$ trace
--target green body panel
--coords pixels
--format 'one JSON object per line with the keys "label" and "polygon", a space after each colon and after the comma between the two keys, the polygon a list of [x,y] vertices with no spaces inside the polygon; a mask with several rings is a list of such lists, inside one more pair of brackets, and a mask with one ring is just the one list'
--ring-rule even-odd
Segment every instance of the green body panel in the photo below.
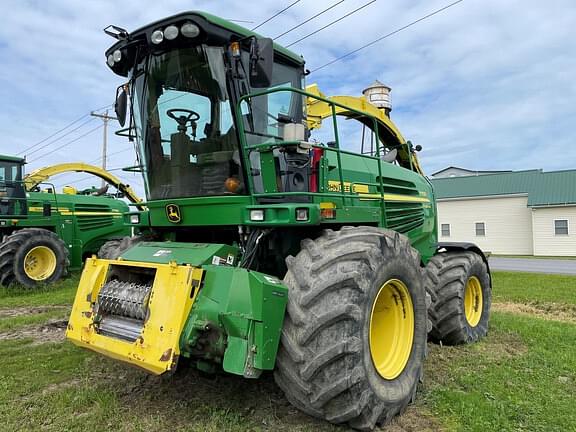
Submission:
{"label": "green body panel", "polygon": [[[203,267],[205,274],[203,285],[193,306],[192,311],[182,333],[181,340],[181,351],[184,356],[198,357],[198,350],[202,352],[202,358],[220,363],[226,372],[242,375],[248,377],[257,377],[261,370],[273,370],[283,321],[287,299],[287,288],[276,278],[257,272],[235,267],[207,265]],[[206,347],[202,340],[217,341],[206,351],[201,351]]]}
{"label": "green body panel", "polygon": [[174,242],[142,242],[124,252],[121,256],[123,260],[129,261],[150,262],[164,264],[175,262],[178,264],[188,264],[197,267],[201,267],[204,265],[211,264],[216,261],[220,264],[232,265],[236,264],[238,253],[238,248],[223,244],[192,243]]}
{"label": "green body panel", "polygon": [[98,250],[107,240],[131,235],[132,229],[129,218],[129,206],[122,201],[113,198],[81,195],[57,194],[46,192],[27,192],[24,206],[22,199],[15,200],[16,211],[11,214],[0,216],[0,233],[4,235],[23,228],[43,228],[54,232],[63,240],[70,252],[70,269],[80,269],[83,263],[83,258],[88,255],[96,254]]}

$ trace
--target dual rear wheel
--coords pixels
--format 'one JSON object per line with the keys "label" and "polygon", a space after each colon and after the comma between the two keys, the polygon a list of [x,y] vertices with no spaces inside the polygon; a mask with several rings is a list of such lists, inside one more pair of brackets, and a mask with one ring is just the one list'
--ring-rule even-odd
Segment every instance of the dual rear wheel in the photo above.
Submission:
{"label": "dual rear wheel", "polygon": [[448,251],[436,255],[429,262],[426,268],[426,277],[425,284],[428,291],[432,293],[433,302],[429,314],[433,326],[430,335],[431,340],[448,345],[455,345],[475,342],[487,334],[491,302],[491,278],[486,264],[480,255],[472,251]]}
{"label": "dual rear wheel", "polygon": [[423,270],[419,255],[406,237],[393,231],[371,227],[345,227],[338,231],[327,230],[315,240],[304,240],[298,256],[286,258],[288,270],[284,280],[289,289],[288,305],[276,362],[275,380],[292,404],[306,413],[333,423],[345,423],[358,430],[372,430],[376,425],[386,423],[403,411],[414,398],[422,375],[428,337],[450,344],[472,342],[486,334],[490,303],[490,279],[488,271],[480,256],[472,252],[459,252],[437,255]]}

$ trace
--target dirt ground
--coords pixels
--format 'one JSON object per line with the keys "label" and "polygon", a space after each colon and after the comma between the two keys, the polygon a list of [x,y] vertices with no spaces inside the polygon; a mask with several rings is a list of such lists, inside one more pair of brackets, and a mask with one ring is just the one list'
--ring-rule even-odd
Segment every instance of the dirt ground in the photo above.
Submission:
{"label": "dirt ground", "polygon": [[554,303],[532,303],[532,304],[508,302],[501,303],[492,303],[492,311],[505,312],[516,314],[532,316],[548,320],[576,323],[576,307],[569,305]]}

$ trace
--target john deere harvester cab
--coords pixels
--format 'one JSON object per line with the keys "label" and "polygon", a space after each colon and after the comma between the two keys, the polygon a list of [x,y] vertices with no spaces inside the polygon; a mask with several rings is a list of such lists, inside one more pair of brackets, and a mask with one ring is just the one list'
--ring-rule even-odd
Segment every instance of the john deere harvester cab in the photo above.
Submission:
{"label": "john deere harvester cab", "polygon": [[25,176],[23,175],[25,159],[9,156],[0,156],[0,236],[0,284],[6,286],[14,282],[30,287],[57,281],[71,270],[80,269],[84,258],[96,254],[105,242],[132,235],[134,229],[147,224],[146,213],[137,209],[131,210],[125,202],[103,195],[104,190],[94,192],[77,190],[67,185],[59,194],[53,184],[48,182],[51,176],[70,171],[90,173],[105,179],[116,187],[139,208],[139,200],[130,187],[100,168],[78,163],[59,164],[39,169]]}
{"label": "john deere harvester cab", "polygon": [[11,216],[21,216],[27,214],[27,209],[25,192],[22,181],[23,173],[23,167],[26,161],[22,158],[0,155],[0,217]]}
{"label": "john deere harvester cab", "polygon": [[[295,406],[316,417],[366,430],[389,420],[413,400],[422,371],[429,329],[433,338],[451,344],[471,342],[486,334],[490,303],[490,277],[485,257],[473,244],[438,244],[434,195],[414,153],[420,148],[405,140],[389,117],[385,86],[371,86],[363,96],[326,96],[315,86],[304,87],[304,60],[290,51],[246,29],[206,13],[186,12],[153,23],[132,32],[111,25],[106,32],[118,40],[105,54],[108,67],[129,81],[117,89],[117,114],[122,123],[130,105],[129,137],[136,141],[141,170],[145,181],[151,231],[148,236],[119,245],[109,259],[89,259],[85,265],[66,336],[78,345],[160,375],[188,363],[206,372],[223,371],[254,379],[266,370],[275,370],[275,380]],[[350,123],[360,128],[350,132]]]}

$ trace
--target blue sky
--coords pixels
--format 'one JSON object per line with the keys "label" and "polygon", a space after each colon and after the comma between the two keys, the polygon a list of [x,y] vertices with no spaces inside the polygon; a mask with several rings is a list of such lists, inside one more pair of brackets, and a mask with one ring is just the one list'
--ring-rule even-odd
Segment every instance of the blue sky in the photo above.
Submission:
{"label": "blue sky", "polygon": [[[576,169],[576,3],[572,0],[507,0],[466,0],[447,11],[309,76],[308,83],[316,82],[326,94],[358,94],[376,78],[392,87],[393,118],[406,138],[424,147],[420,157],[427,174],[451,165],[481,170],[542,168],[547,170]],[[110,23],[131,30],[163,17],[188,9],[202,10],[230,19],[253,21],[244,25],[251,28],[292,1],[259,1],[257,9],[236,1],[151,1],[3,0],[3,15],[0,27],[0,99],[3,103],[0,118],[0,152],[4,154],[18,153],[92,110],[113,103],[115,89],[123,80],[111,73],[105,64],[104,52],[114,41],[101,30]],[[308,68],[313,69],[384,34],[448,4],[448,0],[378,0],[358,13],[290,48],[306,58]],[[27,171],[54,163],[78,161],[100,163],[102,132],[99,120],[87,117],[75,125],[79,129],[28,157]],[[303,0],[283,14],[257,30],[264,35],[273,37],[333,4],[335,0]],[[277,41],[286,45],[361,5],[369,0],[346,0],[327,13]],[[110,151],[109,167],[114,168],[134,164],[134,154],[128,142],[112,135],[118,125],[113,123],[109,135]],[[53,180],[57,186],[71,182],[80,187],[99,183],[83,174],[69,174]],[[141,180],[137,175],[120,172],[124,179],[140,189]],[[63,147],[68,142],[86,133],[86,137]]]}

